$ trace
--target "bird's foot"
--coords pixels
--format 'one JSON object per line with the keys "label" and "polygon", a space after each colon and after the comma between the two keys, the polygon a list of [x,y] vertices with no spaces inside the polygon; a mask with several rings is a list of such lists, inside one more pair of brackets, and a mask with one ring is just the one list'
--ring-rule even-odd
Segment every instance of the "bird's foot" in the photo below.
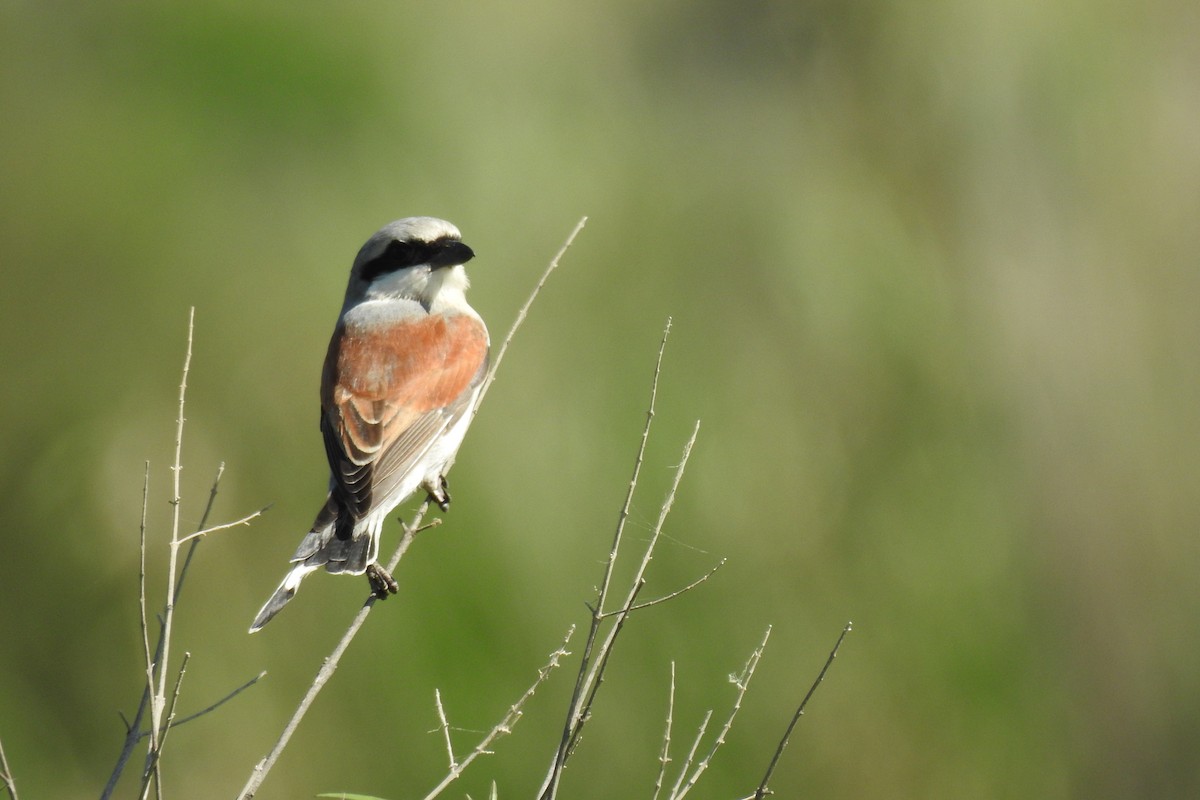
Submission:
{"label": "bird's foot", "polygon": [[391,594],[398,593],[398,584],[386,570],[377,563],[370,563],[366,569],[366,574],[372,589],[373,595],[380,600],[385,600]]}
{"label": "bird's foot", "polygon": [[437,486],[426,486],[429,500],[438,506],[442,512],[447,512],[450,506],[451,498],[448,489],[448,483],[445,476],[439,476]]}

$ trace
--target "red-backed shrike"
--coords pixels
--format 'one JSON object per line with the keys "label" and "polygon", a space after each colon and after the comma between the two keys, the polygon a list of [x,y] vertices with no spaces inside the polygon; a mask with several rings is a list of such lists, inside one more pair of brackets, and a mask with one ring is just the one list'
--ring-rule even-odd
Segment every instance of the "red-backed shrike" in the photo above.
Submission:
{"label": "red-backed shrike", "polygon": [[293,567],[253,621],[250,632],[258,631],[293,597],[305,576],[323,566],[330,573],[368,574],[376,592],[395,591],[395,583],[377,562],[381,529],[387,516],[420,487],[445,511],[450,503],[445,478],[467,429],[488,367],[489,339],[485,324],[464,298],[469,281],[462,265],[475,256],[452,223],[429,217],[412,217],[389,223],[366,241],[354,261],[342,309],[329,345],[322,372],[320,426],[331,471],[330,492],[311,529],[292,556]]}

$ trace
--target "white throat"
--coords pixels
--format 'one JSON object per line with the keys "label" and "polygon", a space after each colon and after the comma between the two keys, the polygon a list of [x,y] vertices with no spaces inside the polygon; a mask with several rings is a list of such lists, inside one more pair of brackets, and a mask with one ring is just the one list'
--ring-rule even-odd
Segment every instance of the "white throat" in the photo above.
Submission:
{"label": "white throat", "polygon": [[424,265],[399,270],[377,278],[366,290],[364,299],[368,301],[377,300],[405,299],[416,301],[433,313],[470,310],[465,297],[469,282],[465,269],[460,265],[435,269]]}

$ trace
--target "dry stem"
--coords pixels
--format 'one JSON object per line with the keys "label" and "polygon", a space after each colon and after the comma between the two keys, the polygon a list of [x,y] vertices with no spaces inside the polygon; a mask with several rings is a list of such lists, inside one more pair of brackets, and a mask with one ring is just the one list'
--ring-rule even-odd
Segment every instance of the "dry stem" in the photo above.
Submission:
{"label": "dry stem", "polygon": [[[439,717],[446,739],[447,749],[450,755],[451,766],[448,773],[437,786],[427,794],[423,800],[432,800],[440,795],[443,790],[460,777],[467,767],[479,756],[489,754],[492,743],[501,736],[511,733],[522,714],[523,707],[540,686],[559,665],[560,659],[570,654],[565,649],[576,628],[572,625],[563,640],[562,645],[551,654],[547,663],[541,668],[535,681],[509,710],[501,720],[459,764],[455,762],[450,741],[449,726],[440,699],[440,693],[436,694]],[[493,783],[493,797],[496,789]]]}
{"label": "dry stem", "polygon": [[10,796],[11,800],[19,800],[16,788],[15,778],[13,776],[4,751],[2,742],[0,742],[0,780],[3,784],[3,788],[7,791]]}
{"label": "dry stem", "polygon": [[671,761],[670,754],[671,732],[672,732],[675,689],[675,662],[672,660],[670,668],[670,683],[663,744],[659,760],[660,766],[655,783],[654,792],[652,800],[657,800],[660,794],[668,765]]}
{"label": "dry stem", "polygon": [[[740,708],[751,679],[766,647],[772,628],[768,626],[759,645],[752,653],[739,676],[730,676],[731,681],[738,688],[733,705],[725,722],[705,757],[700,761],[680,790],[678,782],[670,800],[682,800],[694,786],[708,766],[716,752],[725,742],[726,737]],[[680,776],[681,780],[687,769],[686,765]]]}
{"label": "dry stem", "polygon": [[[146,538],[150,464],[146,462],[143,486],[143,498],[139,531],[139,571],[138,594],[139,615],[146,675],[143,693],[132,722],[126,721],[126,736],[115,766],[101,794],[101,800],[111,798],[127,763],[138,743],[144,738],[150,738],[140,794],[143,798],[148,794],[150,783],[155,785],[158,796],[162,796],[160,771],[162,747],[168,730],[211,712],[261,678],[261,674],[206,708],[179,720],[173,720],[187,655],[176,679],[169,709],[166,703],[166,670],[173,619],[173,610],[180,598],[189,568],[199,542],[198,536],[235,525],[247,523],[261,511],[233,523],[206,529],[225,467],[219,464],[196,534],[179,537],[180,499],[179,475],[182,469],[182,441],[187,382],[192,351],[194,324],[194,307],[189,314],[187,346],[180,389],[175,441],[173,511],[172,537],[166,602],[162,615],[158,617],[160,627],[157,642],[152,652],[149,641],[149,618],[146,599]],[[190,541],[182,566],[178,566],[179,545]],[[146,731],[141,728],[148,709],[153,722]]]}
{"label": "dry stem", "polygon": [[[649,406],[626,497],[618,517],[616,529],[595,604],[574,690],[569,704],[560,742],[539,794],[540,800],[552,800],[556,797],[564,767],[571,755],[588,720],[616,641],[631,613],[675,597],[705,581],[706,576],[667,596],[640,604],[634,602],[646,583],[645,575],[673,504],[692,449],[698,435],[699,421],[685,446],[670,489],[660,508],[660,513],[624,600],[616,611],[606,611],[615,565],[620,552],[625,524],[629,516],[655,411],[664,351],[672,325],[668,318],[658,352],[651,387]],[[610,616],[616,618],[597,648],[602,623]]]}
{"label": "dry stem", "polygon": [[852,629],[852,622],[847,622],[822,668],[797,709],[777,747],[762,779],[754,794],[743,800],[761,800],[771,793],[768,785],[777,764],[788,744],[791,735],[800,718],[804,713],[806,706],[818,687],[823,681],[827,671],[836,657],[844,639]]}

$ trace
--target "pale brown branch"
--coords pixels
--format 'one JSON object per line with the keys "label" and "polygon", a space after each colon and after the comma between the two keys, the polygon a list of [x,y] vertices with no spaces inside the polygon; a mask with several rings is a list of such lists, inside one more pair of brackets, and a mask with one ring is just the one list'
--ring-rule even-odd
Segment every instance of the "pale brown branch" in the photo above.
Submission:
{"label": "pale brown branch", "polygon": [[[629,605],[617,613],[617,620],[609,632],[599,651],[599,655],[594,668],[594,678],[589,682],[587,695],[578,714],[579,723],[575,728],[568,743],[567,756],[572,755],[580,737],[585,723],[590,717],[592,708],[600,687],[603,682],[608,663],[614,650],[615,642],[629,616]],[[645,584],[645,580],[639,580],[635,584],[628,601],[631,604]]]}
{"label": "pale brown branch", "polygon": [[449,768],[451,772],[457,769],[458,765],[454,755],[449,724],[444,709],[440,695],[440,690],[435,687],[435,702],[440,724],[440,729],[443,733],[449,761]]}
{"label": "pale brown branch", "polygon": [[[598,593],[574,691],[571,698],[560,744],[539,793],[540,800],[555,800],[566,762],[572,754],[590,714],[616,641],[632,611],[636,608],[656,604],[659,600],[638,606],[635,600],[646,584],[645,574],[652,559],[666,520],[672,508],[692,449],[698,435],[699,421],[685,446],[670,489],[661,507],[658,519],[621,607],[613,613],[604,611],[610,591],[613,573],[622,542],[624,527],[629,515],[655,410],[658,384],[666,342],[672,326],[668,318],[659,349],[652,383],[649,408],[628,491],[618,519],[617,527]],[[610,615],[616,618],[598,647],[601,623]]]}
{"label": "pale brown branch", "polygon": [[683,782],[691,767],[713,714],[713,710],[709,709],[706,713],[699,727],[688,754],[683,763],[676,781],[669,796],[670,800],[677,797]]}
{"label": "pale brown branch", "polygon": [[[161,780],[161,760],[169,730],[174,727],[173,720],[182,684],[191,656],[190,652],[185,652],[175,681],[170,704],[167,710],[166,721],[159,735],[157,748],[153,750],[148,759],[146,777],[153,775],[155,783],[157,797],[162,798]],[[148,790],[148,783],[143,784],[143,798]]]}
{"label": "pale brown branch", "polygon": [[[156,669],[157,687],[151,698],[150,705],[152,728],[161,730],[166,706],[166,684],[173,627],[180,521],[182,454],[187,386],[193,347],[195,307],[189,310],[187,344],[179,392],[178,411],[173,464],[171,468],[173,475],[171,536],[168,561],[167,601],[163,616],[161,656],[158,660]],[[152,753],[156,748],[157,743],[152,735],[151,740]]]}
{"label": "pale brown branch", "polygon": [[[265,677],[267,673],[264,671],[227,694],[207,707],[170,723],[168,727],[172,729],[192,721],[214,711]],[[144,738],[149,735],[150,731],[142,731],[138,738]]]}
{"label": "pale brown branch", "polygon": [[[623,505],[619,513],[615,533],[598,592],[576,679],[558,747],[539,793],[540,800],[554,800],[565,764],[573,742],[577,739],[579,729],[586,719],[581,710],[585,698],[593,695],[590,687],[596,676],[593,669],[593,652],[604,617],[604,610],[623,535],[624,527],[629,516],[655,412],[658,385],[666,343],[670,332],[672,319],[668,318],[660,344],[654,370],[646,419],[637,451],[632,474]],[[635,582],[632,592],[640,591]]]}
{"label": "pale brown branch", "polygon": [[561,259],[572,244],[587,222],[587,216],[580,219],[559,250],[551,260],[528,298],[519,310],[513,324],[498,351],[481,388],[473,413],[477,413],[495,378],[500,365],[514,336],[523,323],[531,307],[550,276],[557,268]]}
{"label": "pale brown branch", "polygon": [[[148,499],[149,463],[146,461],[141,528],[141,558],[139,588],[139,604],[147,667],[147,685],[144,690],[132,723],[125,719],[126,737],[116,763],[101,796],[101,800],[110,800],[129,759],[140,740],[157,731],[141,731],[141,724],[153,694],[153,664],[161,657],[163,641],[162,618],[159,618],[160,630],[153,658],[149,657],[147,612],[145,606],[145,555],[146,511]],[[223,462],[218,466],[204,511],[197,528],[203,530],[206,525],[219,490],[219,485],[225,466]],[[175,587],[175,602],[179,601],[190,564],[200,540],[193,540],[190,544]]]}
{"label": "pale brown branch", "polygon": [[[501,720],[460,763],[455,763],[452,751],[450,772],[422,800],[432,800],[440,795],[443,790],[460,777],[467,767],[479,756],[491,753],[490,748],[493,742],[501,736],[510,734],[523,713],[523,707],[540,686],[559,665],[560,659],[570,654],[565,649],[575,630],[572,624],[563,640],[562,645],[551,654],[547,663],[541,667],[534,682],[508,711]],[[450,749],[448,724],[442,711],[439,694],[438,699],[438,708],[446,735],[448,751]],[[495,788],[493,783],[492,796],[495,797]]]}
{"label": "pale brown branch", "polygon": [[619,517],[596,606],[596,614],[602,615],[623,535],[625,525],[630,513],[644,457],[652,422],[655,415],[658,388],[665,348],[672,326],[672,319],[668,317],[661,339],[652,380],[649,404],[630,483]]}
{"label": "pale brown branch", "polygon": [[668,764],[673,760],[669,756],[673,721],[673,714],[675,691],[675,662],[672,661],[670,667],[670,682],[663,744],[659,759],[660,767],[656,778],[652,800],[658,800],[663,784]]}
{"label": "pale brown branch", "polygon": [[672,794],[671,800],[682,800],[694,786],[706,769],[717,751],[725,742],[726,737],[740,708],[751,679],[766,647],[772,628],[768,626],[760,644],[752,653],[739,676],[730,675],[730,680],[738,688],[733,705],[725,722],[705,757],[699,763],[680,791]]}
{"label": "pale brown branch", "polygon": [[[377,599],[373,593],[364,602],[330,655],[324,660],[315,677],[272,749],[253,769],[245,785],[238,796],[243,800],[248,800],[253,797],[280,756],[317,696],[336,671],[342,656],[361,628]],[[418,510],[412,526],[404,526],[404,533],[392,563],[387,567],[388,573],[392,572],[411,541],[429,504],[426,500]]]}
{"label": "pale brown branch", "polygon": [[761,800],[771,793],[768,785],[776,766],[789,742],[790,737],[800,718],[804,713],[808,702],[824,679],[827,672],[836,657],[841,646],[846,636],[852,629],[852,621],[848,621],[844,627],[818,675],[810,687],[793,716],[780,741],[761,781],[754,794],[743,800]]}
{"label": "pale brown branch", "polygon": [[[617,619],[600,648],[599,657],[586,682],[586,700],[577,716],[579,722],[568,743],[568,755],[572,750],[588,717],[616,640],[629,616],[635,607],[635,600],[645,585],[645,573],[653,556],[667,517],[672,507],[694,444],[698,435],[699,425],[698,420],[689,439],[685,445],[680,462],[676,469],[672,485],[660,509],[660,513],[622,608],[615,612]],[[605,615],[598,610],[594,613],[602,619]]]}
{"label": "pale brown branch", "polygon": [[[139,568],[139,599],[140,621],[144,652],[146,679],[146,692],[133,725],[127,725],[127,735],[137,727],[139,727],[146,700],[153,695],[155,659],[150,652],[146,597],[146,537],[150,462],[146,460],[143,489],[143,497],[141,513],[139,551],[140,555]],[[152,737],[151,750],[157,749],[157,729],[152,727],[150,733]],[[161,645],[161,638],[157,644]]]}
{"label": "pale brown branch", "polygon": [[0,741],[0,780],[3,784],[3,788],[8,792],[11,800],[19,800],[16,787],[16,783],[6,757],[3,746],[2,741]]}
{"label": "pale brown branch", "polygon": [[[658,598],[633,605],[628,608],[629,613],[667,602],[697,587],[705,582],[721,568],[728,561],[723,557],[719,563],[703,576],[680,589]],[[605,618],[627,612],[623,609],[602,614]]]}
{"label": "pale brown branch", "polygon": [[180,544],[196,539],[201,538],[209,534],[241,525],[249,525],[251,521],[261,516],[274,505],[269,503],[268,505],[237,520],[203,529],[190,534],[179,539]]}

